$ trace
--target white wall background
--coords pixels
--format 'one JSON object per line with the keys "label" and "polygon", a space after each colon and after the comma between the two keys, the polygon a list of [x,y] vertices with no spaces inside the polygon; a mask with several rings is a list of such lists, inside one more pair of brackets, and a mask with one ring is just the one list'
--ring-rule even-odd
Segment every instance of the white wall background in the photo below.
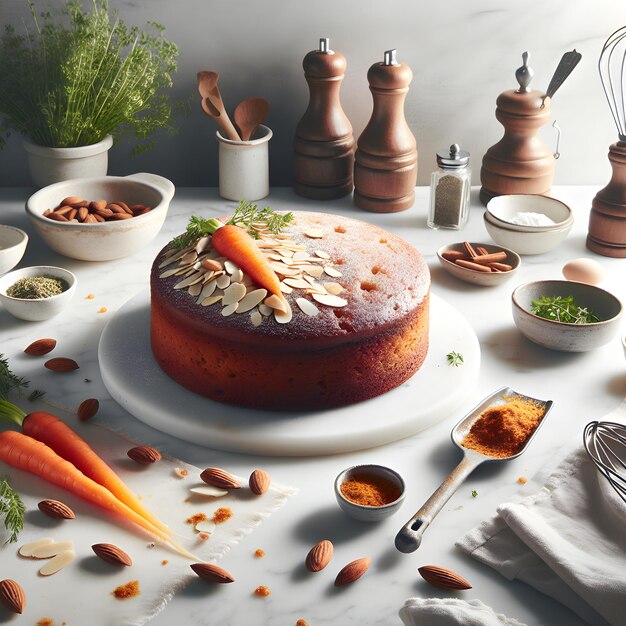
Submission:
{"label": "white wall background", "polygon": [[[369,118],[372,104],[365,75],[370,64],[382,59],[383,50],[397,47],[399,60],[412,66],[414,78],[406,103],[406,116],[419,144],[419,184],[427,184],[437,149],[457,142],[470,151],[476,184],[484,151],[501,137],[501,127],[494,118],[495,100],[500,91],[515,87],[514,71],[521,63],[521,53],[528,49],[535,72],[533,87],[545,90],[563,52],[577,48],[584,58],[554,99],[552,110],[562,129],[561,156],[556,169],[556,184],[605,183],[608,179],[607,147],[618,138],[597,75],[597,56],[608,34],[626,23],[626,4],[621,0],[453,0],[434,2],[410,0],[199,0],[109,0],[128,24],[141,24],[149,19],[165,25],[167,36],[180,47],[179,69],[175,78],[174,96],[184,99],[196,94],[195,75],[200,68],[220,71],[220,85],[227,106],[232,110],[239,100],[256,94],[267,98],[272,108],[268,122],[275,132],[270,148],[272,185],[290,185],[292,174],[291,146],[296,125],[309,100],[301,66],[302,57],[317,45],[319,37],[330,36],[332,47],[347,56],[348,68],[342,91],[342,102],[357,137]],[[217,184],[217,149],[213,122],[200,113],[199,100],[188,117],[179,119],[180,133],[174,137],[161,136],[156,150],[130,159],[128,145],[115,145],[110,154],[110,174],[152,171],[171,178],[177,185],[201,186]],[[0,186],[29,184],[25,156],[18,137],[12,137],[0,155]],[[0,23],[19,26],[29,16],[25,0],[0,0]],[[542,136],[553,147],[554,132],[548,128]],[[62,6],[64,0],[46,0],[50,7]]]}

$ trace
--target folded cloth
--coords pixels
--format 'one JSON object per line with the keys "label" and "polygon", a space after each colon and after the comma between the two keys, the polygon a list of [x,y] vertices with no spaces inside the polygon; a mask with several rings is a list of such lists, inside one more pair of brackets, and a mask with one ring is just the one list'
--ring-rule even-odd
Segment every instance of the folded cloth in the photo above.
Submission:
{"label": "folded cloth", "polygon": [[[461,538],[456,545],[463,551],[493,568],[507,578],[522,580],[539,591],[558,600],[594,626],[626,623],[626,505],[603,476],[598,471],[581,444],[577,443],[536,493],[517,502],[504,503],[497,508],[497,515],[487,520]],[[626,401],[603,420],[626,423]]]}
{"label": "folded cloth", "polygon": [[466,601],[458,599],[443,599],[433,598],[429,599],[409,598],[401,609],[399,614],[405,626],[526,626],[517,620],[508,618],[502,614],[497,614],[489,607],[478,600]]}

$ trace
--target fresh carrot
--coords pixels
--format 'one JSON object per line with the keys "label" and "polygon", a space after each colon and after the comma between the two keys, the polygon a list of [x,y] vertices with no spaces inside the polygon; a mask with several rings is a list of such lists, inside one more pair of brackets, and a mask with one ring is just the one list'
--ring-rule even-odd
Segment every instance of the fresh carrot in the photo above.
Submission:
{"label": "fresh carrot", "polygon": [[25,434],[46,444],[60,456],[71,463],[88,477],[109,490],[115,497],[155,526],[166,533],[171,532],[167,525],[162,522],[142,504],[139,499],[117,475],[76,432],[55,416],[46,412],[34,412],[25,416],[22,425],[22,429]]}
{"label": "fresh carrot", "polygon": [[115,514],[147,531],[151,536],[161,540],[186,556],[194,557],[176,543],[164,532],[146,520],[119,500],[106,488],[87,477],[71,463],[61,457],[44,443],[16,431],[5,431],[0,434],[0,460],[11,466],[34,474],[110,512]]}
{"label": "fresh carrot", "polygon": [[257,285],[266,289],[283,300],[284,298],[280,288],[280,282],[274,270],[253,239],[246,230],[238,226],[227,224],[216,229],[212,236],[212,245],[217,251],[240,267]]}

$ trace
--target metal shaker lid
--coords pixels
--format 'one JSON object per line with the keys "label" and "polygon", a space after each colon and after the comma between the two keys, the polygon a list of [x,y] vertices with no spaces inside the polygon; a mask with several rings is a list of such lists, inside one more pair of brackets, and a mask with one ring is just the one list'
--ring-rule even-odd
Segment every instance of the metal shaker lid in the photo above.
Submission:
{"label": "metal shaker lid", "polygon": [[437,163],[440,167],[447,168],[460,168],[465,167],[469,164],[470,154],[469,152],[462,150],[458,144],[454,144],[448,149],[444,149],[437,152]]}

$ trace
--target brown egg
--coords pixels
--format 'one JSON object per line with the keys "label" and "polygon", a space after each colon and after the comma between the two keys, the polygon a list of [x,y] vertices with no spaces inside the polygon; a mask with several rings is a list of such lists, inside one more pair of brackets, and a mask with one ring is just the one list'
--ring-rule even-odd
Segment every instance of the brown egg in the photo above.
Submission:
{"label": "brown egg", "polygon": [[580,282],[592,285],[596,285],[602,281],[604,277],[604,269],[597,261],[585,258],[580,258],[568,262],[563,267],[562,272],[565,278],[572,281]]}

